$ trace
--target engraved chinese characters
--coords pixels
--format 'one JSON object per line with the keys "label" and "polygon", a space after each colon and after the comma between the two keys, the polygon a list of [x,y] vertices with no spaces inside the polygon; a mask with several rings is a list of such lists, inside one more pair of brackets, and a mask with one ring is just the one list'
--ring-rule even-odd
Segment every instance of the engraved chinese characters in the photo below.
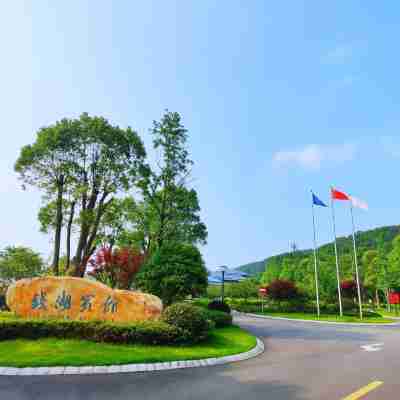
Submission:
{"label": "engraved chinese characters", "polygon": [[10,286],[7,295],[7,305],[19,316],[33,318],[44,318],[51,317],[84,320],[103,320],[121,322],[152,320],[160,317],[162,310],[162,304],[159,298],[150,294],[112,289],[98,282],[80,278],[66,277],[48,277],[44,278],[23,279]]}

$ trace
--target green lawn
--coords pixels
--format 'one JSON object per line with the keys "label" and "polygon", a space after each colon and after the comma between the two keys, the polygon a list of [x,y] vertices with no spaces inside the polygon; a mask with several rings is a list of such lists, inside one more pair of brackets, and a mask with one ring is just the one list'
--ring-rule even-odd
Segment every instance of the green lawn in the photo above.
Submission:
{"label": "green lawn", "polygon": [[[25,367],[58,366],[112,365],[134,363],[145,363],[200,359],[225,356],[250,351],[256,344],[256,338],[250,334],[236,326],[226,327],[227,328],[216,329],[211,332],[210,337],[206,342],[190,346],[157,346],[135,345],[123,345],[99,343],[87,341],[55,339],[51,338],[35,340],[20,339],[0,342],[0,366]],[[1,318],[8,318],[3,314]]]}
{"label": "green lawn", "polygon": [[316,314],[302,313],[289,313],[267,312],[262,313],[258,312],[254,314],[256,314],[277,317],[289,318],[294,319],[315,320],[332,322],[363,323],[368,323],[375,324],[397,322],[389,318],[377,317],[367,317],[362,320],[355,316],[351,315],[345,315],[341,317],[337,315],[325,314],[321,314],[320,319],[317,318]]}
{"label": "green lawn", "polygon": [[380,314],[385,317],[393,317],[400,318],[400,312],[395,310],[396,309],[392,308],[392,311],[387,311],[387,309],[385,308],[380,308],[376,311]]}

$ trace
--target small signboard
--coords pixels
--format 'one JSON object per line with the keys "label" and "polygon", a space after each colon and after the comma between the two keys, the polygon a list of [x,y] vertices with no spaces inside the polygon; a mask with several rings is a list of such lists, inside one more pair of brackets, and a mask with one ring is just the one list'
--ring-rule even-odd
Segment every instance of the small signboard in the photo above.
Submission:
{"label": "small signboard", "polygon": [[259,291],[259,295],[263,297],[266,297],[267,295],[267,289],[265,288],[260,288]]}

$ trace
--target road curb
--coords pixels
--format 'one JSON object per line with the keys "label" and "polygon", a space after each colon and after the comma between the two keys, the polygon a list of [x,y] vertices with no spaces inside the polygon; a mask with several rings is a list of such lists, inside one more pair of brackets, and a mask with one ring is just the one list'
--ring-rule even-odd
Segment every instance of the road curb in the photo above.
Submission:
{"label": "road curb", "polygon": [[334,325],[349,326],[375,327],[391,327],[400,326],[400,322],[386,323],[377,324],[371,323],[348,323],[344,322],[324,321],[310,320],[298,319],[294,319],[282,317],[278,317],[263,315],[248,313],[236,312],[236,315],[245,316],[263,319],[276,320],[290,321],[295,322],[302,322],[318,324]]}
{"label": "road curb", "polygon": [[258,338],[256,338],[257,342],[256,346],[249,351],[235,355],[216,358],[210,358],[198,360],[176,361],[170,362],[133,364],[106,366],[61,367],[48,367],[28,368],[0,367],[0,376],[37,376],[60,375],[83,375],[106,374],[112,374],[140,372],[151,372],[190,368],[207,367],[226,364],[250,359],[256,357],[264,352],[264,343]]}

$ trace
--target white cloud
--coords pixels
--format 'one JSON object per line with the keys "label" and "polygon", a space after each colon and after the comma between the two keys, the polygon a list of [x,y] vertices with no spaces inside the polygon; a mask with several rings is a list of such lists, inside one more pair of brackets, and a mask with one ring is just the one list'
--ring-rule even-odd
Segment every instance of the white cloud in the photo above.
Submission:
{"label": "white cloud", "polygon": [[352,160],[354,157],[356,149],[354,145],[350,144],[336,145],[326,145],[310,144],[301,149],[280,151],[276,152],[273,156],[273,163],[278,166],[297,165],[307,169],[319,169],[323,163],[332,163],[334,164],[341,163]]}

